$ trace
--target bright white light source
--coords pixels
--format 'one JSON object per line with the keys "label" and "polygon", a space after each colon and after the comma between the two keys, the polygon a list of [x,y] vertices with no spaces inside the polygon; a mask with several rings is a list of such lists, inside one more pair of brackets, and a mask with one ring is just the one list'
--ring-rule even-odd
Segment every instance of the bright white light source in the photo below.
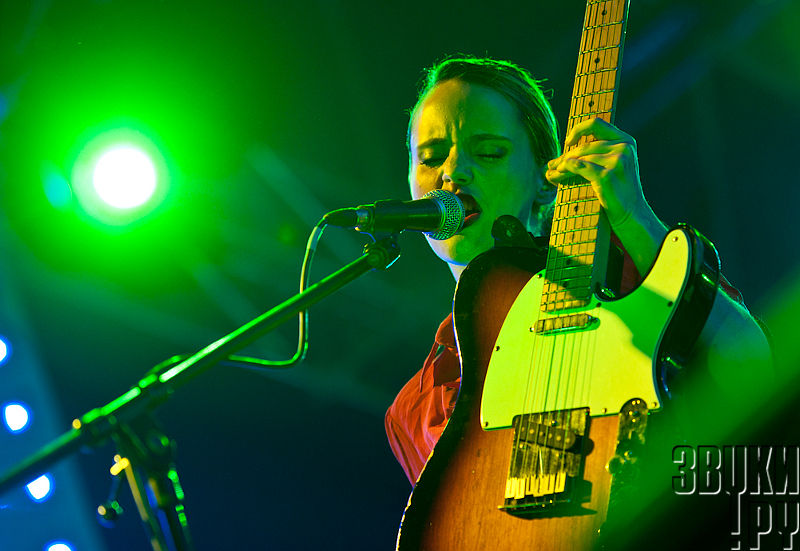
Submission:
{"label": "bright white light source", "polygon": [[22,404],[16,403],[11,403],[4,406],[3,411],[3,418],[6,425],[11,432],[16,433],[24,431],[28,427],[30,418],[28,411]]}
{"label": "bright white light source", "polygon": [[130,209],[141,205],[148,201],[155,191],[156,185],[156,170],[152,161],[143,151],[132,146],[124,145],[109,150],[102,154],[95,165],[92,180],[95,191],[103,201],[112,206],[121,209]]}
{"label": "bright white light source", "polygon": [[49,474],[45,474],[26,485],[26,489],[31,498],[35,501],[40,502],[46,500],[52,494],[52,481]]}
{"label": "bright white light source", "polygon": [[0,337],[0,366],[4,363],[8,356],[9,347],[8,346],[4,339]]}
{"label": "bright white light source", "polygon": [[54,542],[48,545],[45,549],[45,551],[73,551],[73,548],[68,544],[62,541]]}

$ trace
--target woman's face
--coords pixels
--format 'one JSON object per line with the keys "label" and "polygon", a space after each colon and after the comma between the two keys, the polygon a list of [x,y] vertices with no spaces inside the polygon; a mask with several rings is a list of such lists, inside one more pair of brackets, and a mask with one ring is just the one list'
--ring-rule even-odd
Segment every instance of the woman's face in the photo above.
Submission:
{"label": "woman's face", "polygon": [[513,215],[530,229],[533,203],[543,191],[542,171],[535,162],[529,138],[516,107],[499,93],[487,87],[449,79],[437,85],[425,96],[412,116],[410,139],[409,178],[412,198],[417,199],[433,189],[443,189],[459,195],[467,194],[474,198],[481,211],[479,215],[469,217],[462,232],[446,240],[428,239],[430,246],[441,259],[448,263],[457,279],[465,265],[480,253],[492,248],[491,228],[495,218],[505,214]]}

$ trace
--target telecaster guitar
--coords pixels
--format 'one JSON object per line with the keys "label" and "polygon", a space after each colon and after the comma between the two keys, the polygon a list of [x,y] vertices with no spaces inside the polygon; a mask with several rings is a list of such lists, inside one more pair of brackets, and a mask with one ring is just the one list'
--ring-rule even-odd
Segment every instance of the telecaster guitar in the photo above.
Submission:
{"label": "telecaster guitar", "polygon": [[[603,292],[609,236],[599,203],[588,181],[577,179],[559,186],[549,245],[540,249],[499,247],[474,259],[461,275],[455,295],[454,318],[463,374],[457,403],[447,426],[415,485],[402,521],[396,547],[401,551],[578,550],[594,548],[618,483],[615,468],[627,461],[631,446],[643,445],[647,413],[660,409],[668,392],[661,371],[685,359],[711,308],[720,271],[713,246],[687,227],[676,228],[668,235],[649,274],[638,288],[618,301]],[[597,117],[612,123],[628,0],[588,0],[568,129],[578,122]]]}

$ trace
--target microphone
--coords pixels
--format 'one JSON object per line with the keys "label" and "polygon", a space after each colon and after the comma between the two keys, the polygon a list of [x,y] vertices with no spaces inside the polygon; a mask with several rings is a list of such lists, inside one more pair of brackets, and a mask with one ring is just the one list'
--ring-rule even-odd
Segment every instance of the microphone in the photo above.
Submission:
{"label": "microphone", "polygon": [[406,230],[424,232],[432,239],[441,240],[448,239],[461,230],[468,215],[479,212],[477,204],[471,196],[467,195],[458,196],[442,189],[436,189],[426,193],[421,199],[404,201],[396,200],[385,200],[352,208],[339,209],[328,213],[323,219],[329,225],[351,228],[367,233],[380,232],[397,233]]}

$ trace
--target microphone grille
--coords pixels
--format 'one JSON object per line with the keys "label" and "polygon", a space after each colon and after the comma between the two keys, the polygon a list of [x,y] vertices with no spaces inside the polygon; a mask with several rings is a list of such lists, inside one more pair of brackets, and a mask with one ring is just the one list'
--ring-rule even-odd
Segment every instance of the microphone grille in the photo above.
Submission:
{"label": "microphone grille", "polygon": [[425,232],[431,239],[444,240],[448,239],[454,235],[462,228],[466,214],[464,206],[461,200],[453,193],[440,189],[435,189],[425,194],[422,198],[427,198],[432,199],[439,204],[442,212],[442,220],[439,229],[433,232]]}

